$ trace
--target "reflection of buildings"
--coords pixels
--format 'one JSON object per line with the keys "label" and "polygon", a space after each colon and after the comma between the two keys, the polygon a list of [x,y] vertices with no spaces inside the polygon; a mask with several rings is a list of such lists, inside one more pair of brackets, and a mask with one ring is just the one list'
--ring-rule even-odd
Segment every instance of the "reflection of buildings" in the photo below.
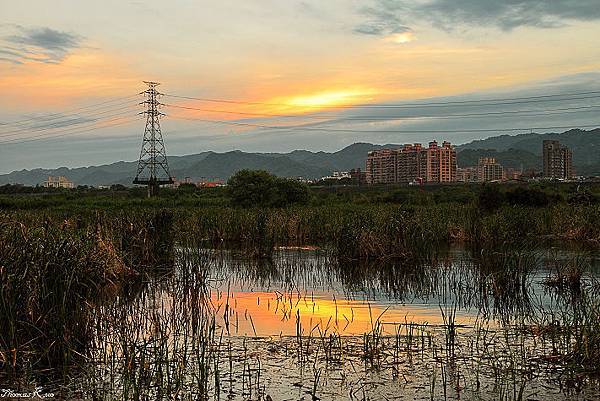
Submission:
{"label": "reflection of buildings", "polygon": [[543,177],[553,179],[569,179],[573,177],[572,154],[571,150],[565,146],[561,146],[559,141],[555,140],[543,140]]}
{"label": "reflection of buildings", "polygon": [[457,177],[456,152],[449,142],[445,141],[439,147],[437,141],[431,141],[428,148],[423,148],[421,144],[408,144],[398,149],[385,149],[369,152],[366,164],[366,181],[370,184],[386,184],[419,182],[436,183],[455,182]]}
{"label": "reflection of buildings", "polygon": [[48,179],[42,183],[42,186],[48,188],[66,188],[70,189],[74,188],[74,183],[63,176],[48,176]]}

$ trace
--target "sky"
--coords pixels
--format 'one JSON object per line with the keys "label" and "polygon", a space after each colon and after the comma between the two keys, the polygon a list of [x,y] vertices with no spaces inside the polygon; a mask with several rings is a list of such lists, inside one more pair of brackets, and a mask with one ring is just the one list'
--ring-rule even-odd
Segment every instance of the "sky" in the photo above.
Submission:
{"label": "sky", "polygon": [[[167,152],[174,155],[231,150],[282,152],[298,149],[335,151],[355,142],[392,143],[427,142],[435,138],[457,144],[505,133],[564,131],[563,127],[600,127],[600,95],[588,92],[600,91],[600,8],[597,0],[274,0],[168,1],[0,0],[0,174],[24,168],[95,165],[138,158],[144,126],[140,93],[145,89],[144,80],[159,81],[165,117],[161,121]],[[557,95],[550,101],[531,101],[531,97]],[[495,101],[527,97],[527,102]]]}

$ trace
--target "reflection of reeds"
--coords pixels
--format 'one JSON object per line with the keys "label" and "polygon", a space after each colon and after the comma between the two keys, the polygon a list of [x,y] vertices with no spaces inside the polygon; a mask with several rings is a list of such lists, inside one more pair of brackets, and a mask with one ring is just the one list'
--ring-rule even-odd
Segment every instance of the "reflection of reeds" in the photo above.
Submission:
{"label": "reflection of reeds", "polygon": [[577,257],[565,260],[561,258],[556,257],[547,262],[547,265],[551,270],[553,274],[545,279],[543,282],[544,285],[561,293],[568,292],[574,297],[578,297],[582,293],[584,282],[584,272],[590,269],[588,258]]}
{"label": "reflection of reeds", "polygon": [[368,305],[371,327],[370,331],[363,335],[363,358],[369,368],[377,369],[381,367],[383,352],[385,346],[383,332],[383,323],[382,318],[387,310],[387,308],[378,316],[374,320],[373,317],[370,304]]}
{"label": "reflection of reeds", "polygon": [[[525,245],[518,246],[514,245],[506,245],[472,251],[473,261],[478,270],[479,275],[476,285],[483,301],[481,307],[492,304],[494,315],[500,317],[509,318],[515,313],[526,316],[531,307],[531,301],[529,297],[529,290],[531,274],[535,272],[539,263],[539,255],[532,248]],[[491,297],[492,302],[486,301]]]}
{"label": "reflection of reeds", "polygon": [[[345,209],[327,208],[258,211],[227,209],[213,216],[201,210],[178,217],[164,211],[150,216],[98,214],[82,220],[3,224],[0,236],[1,365],[15,377],[20,369],[43,367],[63,368],[84,360],[85,393],[91,398],[148,399],[217,399],[223,389],[233,396],[267,400],[264,376],[269,370],[270,355],[265,355],[259,326],[250,313],[237,309],[228,284],[236,280],[282,286],[273,309],[287,320],[296,319],[296,336],[269,341],[268,353],[290,356],[290,367],[308,375],[299,385],[314,398],[328,387],[328,374],[333,371],[358,375],[360,383],[349,394],[363,393],[364,398],[378,398],[364,384],[368,375],[392,373],[406,385],[412,380],[400,368],[422,369],[431,375],[423,379],[432,399],[463,397],[466,392],[474,398],[507,399],[524,399],[536,375],[552,377],[552,368],[565,369],[565,376],[574,381],[584,373],[598,372],[600,322],[596,291],[586,286],[581,274],[583,262],[574,260],[572,272],[565,270],[555,286],[578,287],[579,297],[550,294],[558,310],[533,310],[530,284],[540,259],[529,245],[518,246],[506,236],[511,229],[519,240],[548,230],[556,221],[538,221],[532,228],[513,220],[501,210],[497,216],[475,216],[472,231],[461,228],[458,216],[467,212],[454,210],[446,222],[437,215],[440,210],[416,210],[414,215],[394,208]],[[397,324],[390,335],[383,315],[371,316],[371,329],[356,338],[340,335],[341,329],[354,318],[339,314],[337,300],[330,321],[304,326],[297,305],[311,296],[300,291],[335,282],[341,291],[384,294],[393,299],[440,299],[442,322],[439,327],[407,321]],[[277,250],[277,245],[316,244],[322,247],[309,262],[299,253]],[[457,312],[473,306],[483,314],[475,326],[467,329],[458,323]],[[457,237],[470,243],[470,254],[445,255],[442,248]],[[254,336],[240,341],[235,336],[244,317],[252,327]],[[211,286],[223,291],[219,307],[210,303]],[[230,241],[236,242],[232,254],[222,247]],[[127,286],[137,282],[136,291],[126,291]],[[354,361],[363,361],[363,369],[353,366]],[[493,227],[498,228],[498,237],[490,234]],[[481,233],[479,242],[469,235]],[[488,319],[498,319],[491,328]],[[175,267],[166,271],[154,267]]]}

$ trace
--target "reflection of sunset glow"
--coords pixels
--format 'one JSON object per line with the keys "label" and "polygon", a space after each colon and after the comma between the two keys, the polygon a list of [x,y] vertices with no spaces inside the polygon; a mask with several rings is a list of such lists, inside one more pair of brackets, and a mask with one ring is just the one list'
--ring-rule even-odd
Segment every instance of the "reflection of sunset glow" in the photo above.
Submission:
{"label": "reflection of sunset glow", "polygon": [[[319,336],[321,334],[337,333],[343,335],[359,335],[371,331],[378,320],[384,324],[384,334],[394,334],[394,323],[407,323],[439,325],[443,323],[439,310],[426,305],[413,304],[409,305],[399,304],[386,305],[375,302],[368,303],[361,300],[335,299],[331,294],[319,293],[312,295],[284,295],[266,292],[240,292],[229,293],[229,311],[230,333],[236,335],[260,336],[279,335],[295,335],[297,330],[297,319],[299,315],[303,335]],[[211,299],[214,306],[218,309],[217,315],[222,317],[228,297],[222,293],[213,293]],[[457,321],[468,322],[468,317],[457,316]]]}

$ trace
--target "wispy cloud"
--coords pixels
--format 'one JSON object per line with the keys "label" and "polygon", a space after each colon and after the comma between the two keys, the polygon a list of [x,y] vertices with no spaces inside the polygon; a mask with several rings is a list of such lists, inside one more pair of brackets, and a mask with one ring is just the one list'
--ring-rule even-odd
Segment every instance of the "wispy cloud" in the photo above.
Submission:
{"label": "wispy cloud", "polygon": [[15,26],[16,32],[1,38],[0,49],[0,60],[8,61],[18,65],[28,61],[53,64],[59,63],[72,51],[80,47],[82,39],[79,35],[52,29],[47,27],[37,28],[27,28],[20,26]]}
{"label": "wispy cloud", "polygon": [[374,6],[368,7],[363,7],[359,12],[365,17],[365,21],[354,28],[354,32],[359,34],[385,36],[393,34],[397,34],[411,31],[410,26],[407,26],[400,12],[399,12],[403,7],[389,7],[389,2],[378,1]]}
{"label": "wispy cloud", "polygon": [[361,8],[360,13],[366,20],[354,28],[355,33],[378,35],[386,35],[410,30],[409,26],[418,20],[425,20],[437,27],[446,30],[454,30],[458,27],[462,28],[470,26],[493,26],[505,31],[525,26],[543,28],[555,28],[563,26],[570,21],[590,21],[600,19],[600,7],[597,0],[437,0],[421,1],[409,0],[376,0],[372,6]]}

